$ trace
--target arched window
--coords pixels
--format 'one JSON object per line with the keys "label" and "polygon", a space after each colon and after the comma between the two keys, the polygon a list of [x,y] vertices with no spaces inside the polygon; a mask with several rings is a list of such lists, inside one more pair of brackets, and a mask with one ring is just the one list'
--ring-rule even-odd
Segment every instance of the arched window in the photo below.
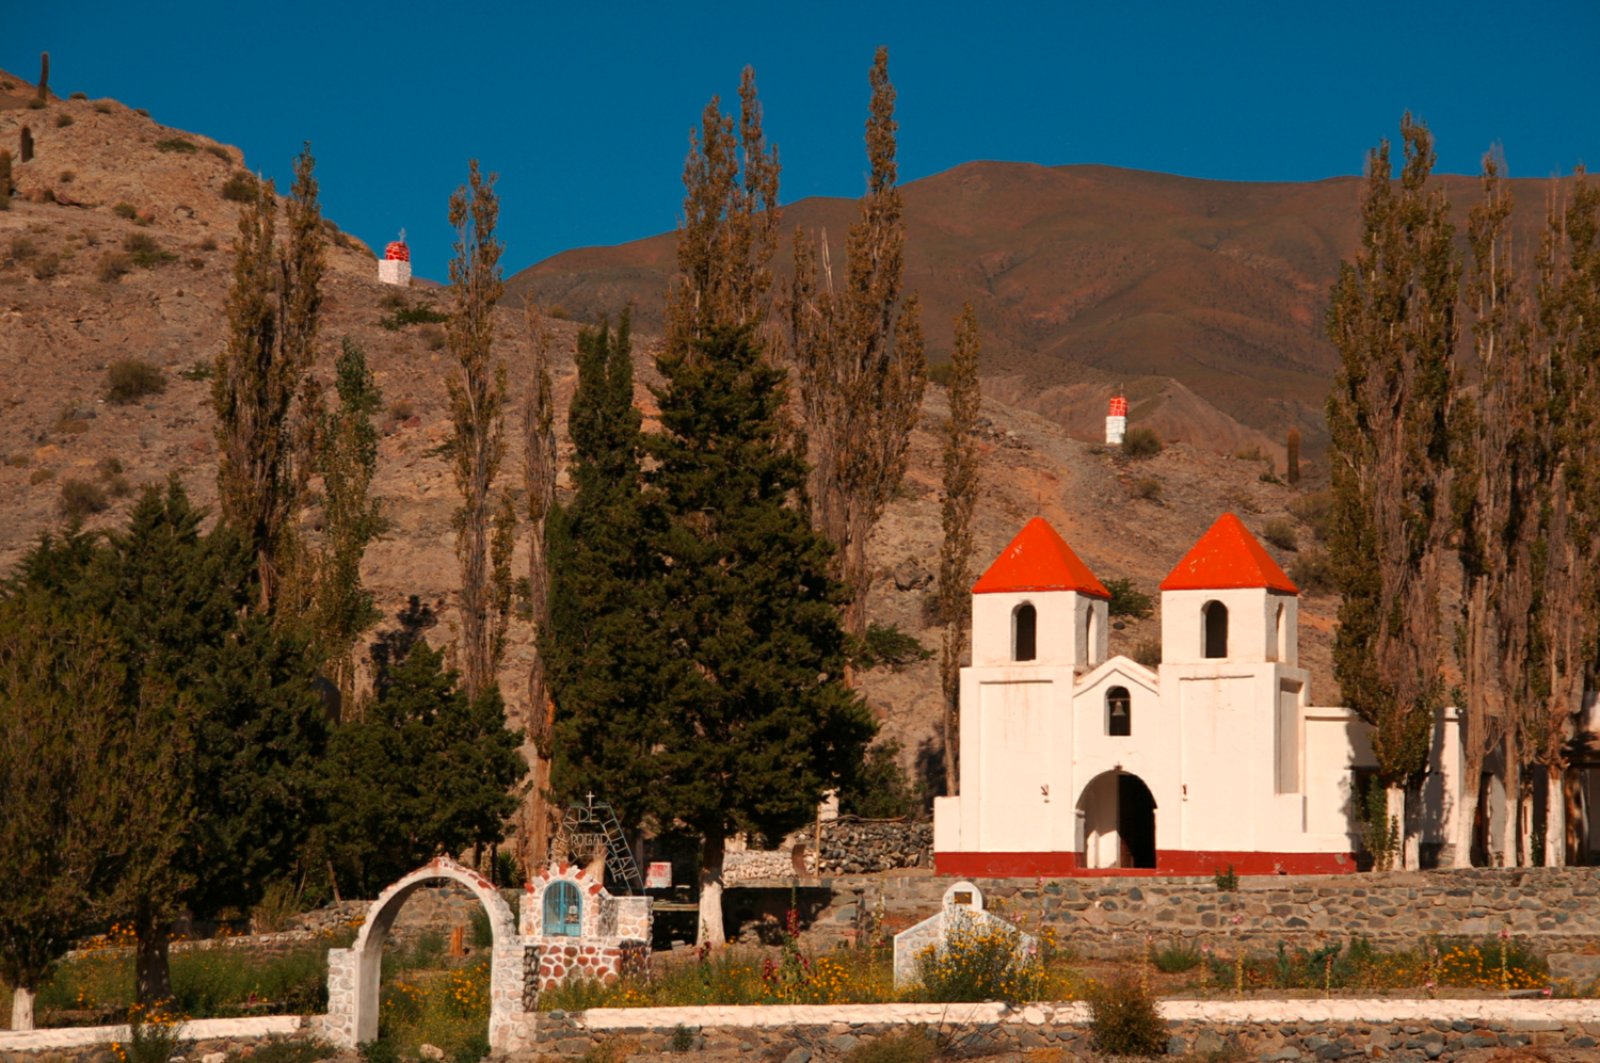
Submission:
{"label": "arched window", "polygon": [[1225,658],[1228,654],[1228,610],[1220,601],[1208,601],[1202,608],[1203,620],[1203,658]]}
{"label": "arched window", "polygon": [[1013,660],[1018,661],[1033,661],[1036,657],[1036,633],[1037,620],[1035,607],[1030,603],[1024,603],[1016,607],[1013,614]]}
{"label": "arched window", "polygon": [[578,889],[574,883],[565,880],[552,883],[545,891],[543,910],[543,928],[545,936],[581,936],[581,901]]}
{"label": "arched window", "polygon": [[1131,699],[1127,689],[1120,686],[1109,688],[1106,695],[1107,720],[1106,733],[1110,736],[1131,736]]}

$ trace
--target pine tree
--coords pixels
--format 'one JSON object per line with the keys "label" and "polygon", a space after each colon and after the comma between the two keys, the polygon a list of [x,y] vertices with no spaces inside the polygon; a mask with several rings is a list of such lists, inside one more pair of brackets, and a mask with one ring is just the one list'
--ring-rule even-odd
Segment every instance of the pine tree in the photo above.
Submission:
{"label": "pine tree", "polygon": [[807,235],[796,232],[794,279],[789,298],[790,334],[812,467],[809,495],[814,526],[839,547],[840,572],[850,592],[845,626],[856,637],[865,636],[871,575],[868,560],[869,538],[904,475],[910,434],[919,411],[926,380],[926,368],[916,296],[901,302],[904,232],[901,195],[897,187],[895,93],[888,79],[887,48],[878,48],[870,76],[872,95],[866,137],[870,171],[859,219],[849,229],[844,291],[834,292],[826,248]]}
{"label": "pine tree", "polygon": [[943,447],[943,490],[941,500],[942,537],[937,588],[940,618],[944,627],[940,663],[943,715],[945,794],[956,794],[958,785],[959,695],[961,661],[970,622],[970,588],[972,573],[973,536],[972,523],[977,497],[977,450],[975,432],[981,397],[978,365],[980,346],[976,314],[968,302],[955,323],[955,338],[948,389],[949,418]]}
{"label": "pine tree", "polygon": [[772,280],[769,264],[776,248],[780,212],[777,205],[779,166],[776,148],[766,145],[753,70],[746,66],[741,75],[739,131],[736,138],[732,118],[721,113],[719,98],[713,97],[703,113],[701,131],[691,134],[691,146],[684,172],[684,215],[677,234],[677,272],[668,291],[666,339],[668,350],[681,357],[693,355],[696,343],[716,327],[760,326],[765,318]]}
{"label": "pine tree", "polygon": [[[452,306],[447,331],[447,344],[461,371],[448,381],[453,433],[451,444],[454,474],[463,502],[456,515],[457,553],[461,568],[462,670],[468,696],[475,699],[496,683],[507,613],[496,605],[492,523],[496,507],[494,483],[504,451],[503,418],[506,395],[505,366],[493,354],[493,309],[503,290],[499,260],[503,247],[495,238],[499,202],[494,192],[495,174],[483,179],[476,159],[469,163],[469,183],[452,194],[448,218],[458,233],[450,269]],[[502,538],[511,533],[500,520]]]}
{"label": "pine tree", "polygon": [[324,534],[314,591],[312,629],[331,680],[339,690],[342,706],[355,706],[355,647],[361,635],[379,618],[371,593],[362,586],[360,566],[368,545],[388,528],[381,500],[372,494],[379,439],[371,417],[381,409],[382,399],[360,347],[346,336],[334,369],[338,410],[324,414],[319,428],[317,464],[322,476],[324,492]]}
{"label": "pine tree", "polygon": [[1450,244],[1453,234],[1444,197],[1425,188],[1434,160],[1431,134],[1407,114],[1401,124],[1406,160],[1397,189],[1392,184],[1387,141],[1368,156],[1368,184],[1362,201],[1363,235],[1356,262],[1342,264],[1329,309],[1329,332],[1342,360],[1328,408],[1334,512],[1329,551],[1342,597],[1334,651],[1335,672],[1347,704],[1373,727],[1373,748],[1388,795],[1389,818],[1404,825],[1404,789],[1425,764],[1435,715],[1444,700],[1439,592],[1442,548],[1451,522],[1445,482],[1450,456],[1449,415],[1454,382],[1453,352],[1459,267]]}
{"label": "pine tree", "polygon": [[373,896],[387,884],[441,853],[459,852],[471,846],[497,843],[504,835],[503,825],[517,805],[514,788],[527,771],[516,751],[517,736],[505,727],[503,705],[495,687],[476,699],[467,697],[455,673],[444,669],[442,655],[420,639],[386,669],[381,691],[363,720],[339,728],[330,743],[326,775],[332,853],[347,887],[362,896]]}
{"label": "pine tree", "polygon": [[568,414],[568,434],[573,446],[570,502],[553,507],[549,517],[550,622],[540,633],[539,647],[554,707],[552,782],[557,797],[580,798],[589,791],[611,804],[625,828],[635,829],[652,817],[669,823],[676,812],[665,802],[658,765],[651,757],[663,734],[659,705],[666,650],[659,625],[660,562],[645,546],[655,535],[655,514],[643,496],[641,416],[634,404],[629,318],[625,313],[615,334],[606,326],[580,331],[577,354],[578,383]]}
{"label": "pine tree", "polygon": [[303,406],[296,407],[308,383],[319,324],[325,241],[309,144],[295,161],[296,178],[285,210],[290,232],[282,249],[275,244],[277,201],[272,181],[259,181],[255,197],[241,209],[233,279],[227,303],[228,342],[216,361],[213,389],[220,459],[218,477],[221,516],[249,545],[255,558],[259,611],[273,614],[298,548],[294,526],[312,464]]}
{"label": "pine tree", "polygon": [[523,835],[527,866],[541,866],[547,858],[547,843],[550,831],[549,796],[555,704],[549,693],[543,652],[536,648],[550,622],[550,575],[547,527],[555,501],[557,450],[554,422],[554,394],[549,362],[550,336],[538,311],[530,302],[527,308],[527,323],[533,350],[529,387],[524,407],[524,468],[529,526],[528,590],[536,647],[530,668],[527,734],[531,776]]}

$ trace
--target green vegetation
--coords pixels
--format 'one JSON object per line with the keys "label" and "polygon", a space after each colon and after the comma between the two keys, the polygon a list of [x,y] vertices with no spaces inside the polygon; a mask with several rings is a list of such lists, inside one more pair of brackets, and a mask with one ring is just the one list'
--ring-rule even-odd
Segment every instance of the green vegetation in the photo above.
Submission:
{"label": "green vegetation", "polygon": [[157,150],[166,153],[192,154],[198,151],[197,145],[185,138],[179,137],[173,137],[157,141],[155,145]]}
{"label": "green vegetation", "polygon": [[1021,931],[996,922],[982,923],[963,920],[947,931],[944,948],[926,950],[916,959],[919,983],[917,998],[933,1002],[1002,1001],[1013,1005],[1045,998],[1053,987],[1046,964],[1049,958],[1037,948],[1023,947]]}
{"label": "green vegetation", "polygon": [[158,366],[142,358],[125,358],[111,363],[107,370],[106,398],[108,402],[119,405],[129,404],[152,395],[163,393],[167,386],[166,373]]}
{"label": "green vegetation", "polygon": [[1112,617],[1126,616],[1135,619],[1144,619],[1151,615],[1154,604],[1152,596],[1139,590],[1130,578],[1118,578],[1105,581],[1104,585],[1109,592],[1108,614]]}
{"label": "green vegetation", "polygon": [[120,217],[128,220],[132,220],[136,218],[138,214],[137,208],[130,203],[123,201],[114,205],[112,209],[115,214]]}
{"label": "green vegetation", "polygon": [[414,325],[447,323],[449,315],[423,303],[408,305],[403,303],[388,314],[379,319],[379,325],[388,331],[396,331]]}
{"label": "green vegetation", "polygon": [[127,253],[132,264],[142,268],[151,269],[167,264],[176,260],[178,256],[174,253],[166,250],[149,234],[135,232],[125,235],[122,245],[123,251]]}
{"label": "green vegetation", "polygon": [[908,664],[930,659],[934,653],[897,625],[873,622],[868,626],[865,637],[859,640],[851,639],[848,644],[852,661],[858,668],[869,669],[886,665],[896,670]]}
{"label": "green vegetation", "polygon": [[1128,429],[1124,435],[1120,450],[1123,457],[1133,459],[1145,459],[1158,455],[1164,448],[1160,437],[1153,429],[1141,427]]}
{"label": "green vegetation", "polygon": [[57,115],[56,124],[57,128],[64,128],[73,125],[75,120],[70,114],[63,112]]}
{"label": "green vegetation", "polygon": [[1173,942],[1155,951],[1151,958],[1154,965],[1161,972],[1171,974],[1187,972],[1200,966],[1204,958],[1202,952],[1195,944],[1183,942]]}
{"label": "green vegetation", "polygon": [[917,807],[916,796],[900,762],[902,747],[898,740],[890,739],[875,744],[868,749],[859,777],[854,784],[840,792],[840,809],[845,813],[871,819],[892,819],[908,817]]}

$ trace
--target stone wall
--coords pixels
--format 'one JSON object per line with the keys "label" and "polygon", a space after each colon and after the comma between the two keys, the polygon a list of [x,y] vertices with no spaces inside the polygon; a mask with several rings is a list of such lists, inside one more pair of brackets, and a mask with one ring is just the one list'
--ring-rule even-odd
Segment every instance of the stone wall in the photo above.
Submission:
{"label": "stone wall", "polygon": [[[1054,1050],[1066,1058],[1094,1058],[1087,1006],[1074,1003],[1008,1007],[1002,1004],[813,1006],[599,1010],[581,1013],[524,1014],[514,1026],[512,1049],[562,1058],[581,1058],[600,1042],[628,1042],[640,1052],[689,1051],[724,1058],[761,1056],[803,1063],[839,1059],[860,1044],[909,1027],[921,1028],[955,1056],[1018,1056],[1031,1050]],[[1589,1051],[1600,1041],[1600,1002],[1511,1000],[1306,1000],[1298,1001],[1167,1001],[1159,1005],[1168,1023],[1169,1053],[1285,1061],[1375,1057],[1452,1060],[1480,1049],[1535,1047]]]}
{"label": "stone wall", "polygon": [[890,871],[905,868],[932,868],[932,824],[924,822],[866,821],[841,819],[823,824],[821,859],[823,874],[854,874]]}
{"label": "stone wall", "polygon": [[[1486,937],[1507,929],[1543,952],[1600,950],[1600,875],[1588,868],[1478,869],[1327,876],[1241,878],[1238,890],[1220,891],[1214,878],[1178,877],[1023,879],[977,879],[992,908],[1011,920],[1056,928],[1060,940],[1085,957],[1123,954],[1141,945],[1147,935],[1159,944],[1174,939],[1239,944],[1270,950],[1280,941],[1305,946],[1362,936],[1380,947],[1413,947],[1426,935]],[[813,920],[812,941],[818,948],[851,939],[864,918],[881,920],[885,932],[902,930],[935,911],[951,877],[892,875],[832,878],[833,902]]]}

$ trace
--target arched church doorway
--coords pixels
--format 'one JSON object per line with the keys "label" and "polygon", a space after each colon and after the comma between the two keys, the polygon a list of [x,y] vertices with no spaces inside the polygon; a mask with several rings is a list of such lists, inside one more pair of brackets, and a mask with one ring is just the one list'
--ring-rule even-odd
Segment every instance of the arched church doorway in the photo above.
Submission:
{"label": "arched church doorway", "polygon": [[1119,868],[1155,869],[1156,862],[1155,801],[1147,785],[1137,776],[1114,769],[1097,775],[1085,786],[1077,806],[1083,829],[1082,866],[1092,869]]}

